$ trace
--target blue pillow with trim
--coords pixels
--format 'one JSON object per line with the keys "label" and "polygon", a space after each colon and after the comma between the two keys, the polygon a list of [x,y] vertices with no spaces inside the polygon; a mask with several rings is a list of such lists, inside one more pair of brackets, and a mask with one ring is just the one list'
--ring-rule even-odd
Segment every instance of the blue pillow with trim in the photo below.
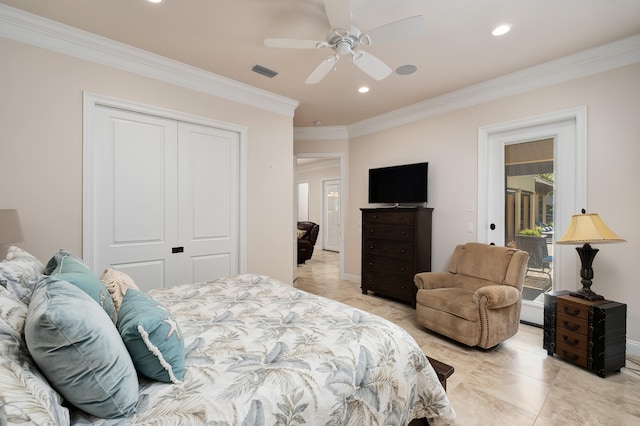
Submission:
{"label": "blue pillow with trim", "polygon": [[107,289],[98,276],[93,273],[83,262],[70,252],[61,249],[57,254],[52,257],[46,265],[44,273],[55,277],[59,279],[75,285],[86,293],[101,306],[115,325],[117,318],[117,313],[112,299]]}
{"label": "blue pillow with trim", "polygon": [[167,383],[180,383],[184,377],[185,355],[184,342],[180,328],[174,318],[162,304],[144,293],[132,289],[128,289],[122,301],[118,315],[117,327],[136,368],[139,373],[151,379]]}
{"label": "blue pillow with trim", "polygon": [[103,310],[84,292],[74,285],[54,277],[45,276],[35,287],[26,317],[24,335],[30,354],[51,385],[70,403],[89,414],[104,418],[112,418],[133,415],[138,399],[138,380],[135,368],[116,328]]}

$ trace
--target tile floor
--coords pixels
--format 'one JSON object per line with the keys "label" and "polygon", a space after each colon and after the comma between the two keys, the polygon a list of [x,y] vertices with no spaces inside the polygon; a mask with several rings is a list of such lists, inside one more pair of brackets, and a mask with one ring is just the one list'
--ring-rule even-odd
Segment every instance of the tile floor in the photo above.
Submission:
{"label": "tile floor", "polygon": [[370,294],[363,295],[358,284],[339,280],[338,254],[316,249],[313,256],[306,264],[298,266],[295,287],[339,301],[378,315],[399,324],[413,336],[426,354],[449,364],[456,369],[447,382],[447,392],[458,417],[458,425],[533,425],[537,426],[560,425],[640,425],[640,360],[628,356],[626,368],[603,379],[585,370],[567,363],[556,357],[549,357],[542,347],[542,329],[521,324],[518,334],[489,351],[467,347],[427,331],[415,323],[415,312],[410,306]]}

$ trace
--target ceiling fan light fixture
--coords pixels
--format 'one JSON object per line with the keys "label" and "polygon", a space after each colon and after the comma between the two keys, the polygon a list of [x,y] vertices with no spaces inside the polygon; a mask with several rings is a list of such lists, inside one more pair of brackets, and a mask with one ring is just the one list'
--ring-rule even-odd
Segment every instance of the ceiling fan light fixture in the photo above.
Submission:
{"label": "ceiling fan light fixture", "polygon": [[507,33],[511,30],[511,24],[501,24],[494,28],[491,34],[494,36],[499,36],[503,35]]}

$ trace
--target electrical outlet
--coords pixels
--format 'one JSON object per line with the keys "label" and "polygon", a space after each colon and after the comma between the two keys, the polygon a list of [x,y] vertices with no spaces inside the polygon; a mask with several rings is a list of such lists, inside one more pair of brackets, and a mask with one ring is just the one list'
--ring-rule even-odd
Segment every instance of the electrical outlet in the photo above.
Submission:
{"label": "electrical outlet", "polygon": [[468,224],[467,222],[467,233],[473,233],[474,229],[473,228],[473,223],[469,222]]}

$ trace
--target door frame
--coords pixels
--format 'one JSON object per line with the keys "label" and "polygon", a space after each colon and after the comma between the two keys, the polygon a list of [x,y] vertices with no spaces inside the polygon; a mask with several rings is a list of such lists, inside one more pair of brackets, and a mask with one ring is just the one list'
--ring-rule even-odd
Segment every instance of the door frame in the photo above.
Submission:
{"label": "door frame", "polygon": [[[347,158],[345,153],[294,153],[294,177],[293,181],[296,182],[296,193],[297,191],[297,177],[298,173],[297,164],[297,159],[306,158],[326,158],[324,159],[337,158],[340,160],[340,180],[341,184],[340,201],[340,218],[341,224],[345,224],[346,211],[345,207],[347,198],[347,177],[346,164]],[[339,278],[342,280],[346,280],[346,276],[344,270],[345,261],[344,238],[344,232],[341,232],[340,237],[339,268]],[[294,271],[294,279],[297,275],[297,269],[295,253],[293,257]],[[293,230],[294,234],[297,227],[297,223],[293,223]]]}
{"label": "door frame", "polygon": [[92,248],[94,243],[94,220],[95,216],[94,205],[95,198],[94,187],[95,178],[93,165],[96,160],[95,156],[93,134],[94,136],[96,107],[101,106],[125,110],[184,122],[227,130],[238,133],[239,137],[239,170],[238,265],[239,273],[245,273],[247,269],[247,135],[248,131],[247,127],[221,121],[206,117],[199,116],[150,105],[143,104],[85,91],[83,95],[83,236],[83,261],[93,269],[95,261]]}
{"label": "door frame", "polygon": [[[510,144],[540,139],[544,136],[554,138],[554,159],[556,172],[556,200],[554,207],[554,242],[568,226],[572,215],[587,207],[587,106],[574,108],[482,127],[478,128],[478,219],[477,234],[479,242],[489,243],[493,240],[498,244],[504,245],[504,179],[497,178],[497,167],[501,167],[504,177],[504,147]],[[553,290],[568,289],[573,290],[578,282],[578,260],[572,247],[555,245],[554,250],[554,267]],[[543,304],[530,301],[523,301],[521,319],[535,324],[542,324]],[[501,231],[492,236],[489,227],[489,221],[501,224]],[[498,200],[498,191],[502,200],[502,208],[498,207],[495,213],[491,213],[493,200]]]}

